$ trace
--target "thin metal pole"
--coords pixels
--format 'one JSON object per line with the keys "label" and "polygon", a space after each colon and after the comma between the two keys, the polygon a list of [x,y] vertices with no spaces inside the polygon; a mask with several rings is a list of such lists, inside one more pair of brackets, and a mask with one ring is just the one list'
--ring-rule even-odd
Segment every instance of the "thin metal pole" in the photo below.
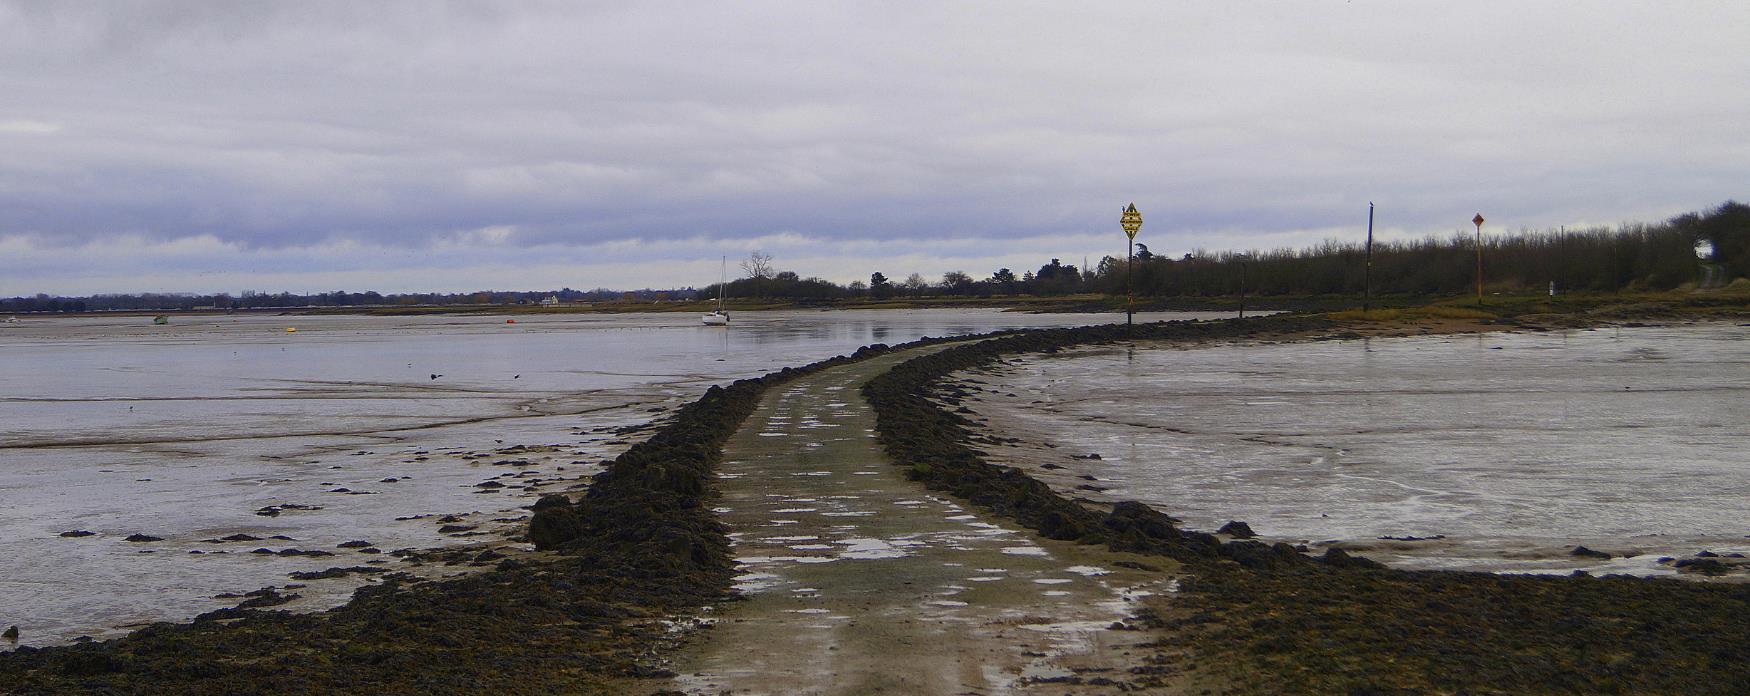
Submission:
{"label": "thin metal pole", "polygon": [[1246,277],[1247,263],[1243,258],[1240,262],[1240,291],[1239,314],[1238,318],[1242,319],[1245,317],[1246,285]]}
{"label": "thin metal pole", "polygon": [[1134,239],[1127,240],[1126,288],[1127,292],[1127,327],[1133,326],[1133,306],[1134,296],[1132,282],[1132,271],[1133,259]]}
{"label": "thin metal pole", "polygon": [[1480,230],[1482,222],[1476,222],[1476,285],[1477,303],[1479,306],[1483,304],[1483,286],[1482,263],[1482,246],[1480,236]]}
{"label": "thin metal pole", "polygon": [[1364,313],[1370,310],[1373,233],[1374,205],[1370,200],[1369,209],[1366,249],[1366,259],[1364,289]]}

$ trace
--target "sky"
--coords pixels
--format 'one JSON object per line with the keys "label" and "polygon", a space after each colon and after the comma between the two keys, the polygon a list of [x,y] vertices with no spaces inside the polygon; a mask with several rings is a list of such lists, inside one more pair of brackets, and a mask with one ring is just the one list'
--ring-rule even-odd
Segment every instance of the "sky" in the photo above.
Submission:
{"label": "sky", "polygon": [[1382,238],[1454,234],[1483,212],[1486,232],[1652,221],[1750,196],[1750,2],[1660,2],[846,2],[0,2],[0,293],[429,291],[701,287],[756,249],[774,256],[777,268],[838,281],[962,270],[976,276],[1125,253],[1119,210],[1134,201],[1146,219],[1138,239],[1157,253],[1294,246],[1364,237],[1369,200]]}

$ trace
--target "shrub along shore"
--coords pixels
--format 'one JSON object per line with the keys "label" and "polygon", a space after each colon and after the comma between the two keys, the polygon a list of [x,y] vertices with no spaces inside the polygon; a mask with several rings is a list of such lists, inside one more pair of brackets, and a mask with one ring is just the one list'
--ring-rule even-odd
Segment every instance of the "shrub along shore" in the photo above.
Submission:
{"label": "shrub along shore", "polygon": [[[1046,536],[1171,556],[1192,569],[1181,600],[1147,621],[1209,663],[1232,671],[1237,692],[1358,692],[1455,692],[1726,692],[1750,680],[1750,625],[1742,622],[1750,588],[1619,578],[1541,578],[1391,571],[1336,551],[1316,560],[1283,545],[1232,542],[1178,528],[1168,516],[1134,502],[1094,511],[1022,474],[987,464],[968,444],[968,424],[920,395],[947,374],[1013,354],[1124,340],[1216,340],[1318,335],[1336,338],[1360,336],[1374,320],[1280,316],[1234,322],[1184,323],[1002,333],[909,361],[868,385],[884,446],[922,482],[1017,520]],[[800,375],[895,350],[878,344],[848,355],[711,389],[599,474],[582,500],[547,497],[537,503],[528,536],[553,555],[503,560],[492,571],[430,582],[394,574],[330,612],[295,614],[254,608],[220,609],[186,624],[156,624],[111,641],[0,653],[0,681],[7,693],[498,693],[609,693],[621,678],[662,675],[648,666],[671,634],[663,620],[729,598],[733,564],[726,535],[708,505],[722,444],[755,407],[766,389]],[[1639,308],[1596,317],[1681,313],[1681,308]],[[1424,316],[1408,310],[1391,317],[1398,323]]]}

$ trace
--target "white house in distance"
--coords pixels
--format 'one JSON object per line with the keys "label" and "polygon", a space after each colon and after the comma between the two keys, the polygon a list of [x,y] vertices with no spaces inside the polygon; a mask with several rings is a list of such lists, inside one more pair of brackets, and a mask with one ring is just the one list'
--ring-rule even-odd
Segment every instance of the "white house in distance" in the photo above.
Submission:
{"label": "white house in distance", "polygon": [[552,307],[560,305],[561,301],[557,295],[550,295],[539,302],[540,305],[546,307]]}

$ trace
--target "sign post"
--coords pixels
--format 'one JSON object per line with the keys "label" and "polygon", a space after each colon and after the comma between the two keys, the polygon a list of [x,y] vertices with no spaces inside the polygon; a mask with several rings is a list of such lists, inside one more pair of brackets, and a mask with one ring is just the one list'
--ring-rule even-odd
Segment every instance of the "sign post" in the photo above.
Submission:
{"label": "sign post", "polygon": [[1134,240],[1143,223],[1142,216],[1134,204],[1130,203],[1121,215],[1121,226],[1127,237],[1127,259],[1125,277],[1127,296],[1126,312],[1127,316],[1127,328],[1133,325],[1133,311],[1134,295],[1131,276],[1134,256]]}
{"label": "sign post", "polygon": [[1245,318],[1245,310],[1247,294],[1246,278],[1247,266],[1249,260],[1249,256],[1245,254],[1241,254],[1235,257],[1239,264],[1240,268],[1239,282],[1240,290],[1239,307],[1238,318],[1242,319]]}
{"label": "sign post", "polygon": [[1480,307],[1483,302],[1482,247],[1480,233],[1481,227],[1485,221],[1484,217],[1479,213],[1471,220],[1476,227],[1476,283],[1477,303]]}
{"label": "sign post", "polygon": [[1366,259],[1364,275],[1364,315],[1370,310],[1372,257],[1374,210],[1374,203],[1369,201],[1369,210],[1366,247]]}

